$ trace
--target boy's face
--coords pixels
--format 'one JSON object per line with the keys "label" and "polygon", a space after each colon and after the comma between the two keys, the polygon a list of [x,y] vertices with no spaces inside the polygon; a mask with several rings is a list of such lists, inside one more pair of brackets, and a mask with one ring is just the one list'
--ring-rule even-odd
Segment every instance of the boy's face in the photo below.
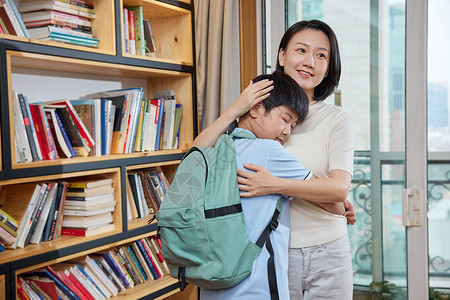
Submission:
{"label": "boy's face", "polygon": [[274,108],[267,113],[265,109],[262,105],[258,108],[257,116],[259,117],[255,119],[256,123],[253,127],[255,135],[261,139],[273,139],[283,144],[288,140],[292,131],[296,124],[298,118],[296,114],[291,111],[288,107],[284,106],[279,106]]}

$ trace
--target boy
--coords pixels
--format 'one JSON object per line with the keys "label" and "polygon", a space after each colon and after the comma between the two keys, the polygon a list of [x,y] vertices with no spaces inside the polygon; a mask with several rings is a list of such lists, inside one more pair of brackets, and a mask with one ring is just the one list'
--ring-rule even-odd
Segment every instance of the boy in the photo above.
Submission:
{"label": "boy", "polygon": [[[311,178],[312,174],[285,149],[282,145],[289,137],[297,122],[302,122],[308,113],[308,100],[304,92],[292,78],[282,72],[275,72],[270,75],[260,75],[252,81],[256,82],[265,79],[272,80],[274,88],[268,98],[253,107],[239,119],[238,126],[233,131],[247,131],[259,138],[254,140],[241,138],[234,138],[237,168],[244,169],[243,163],[252,163],[264,167],[274,175],[280,177],[305,180]],[[201,300],[210,299],[253,299],[257,300],[270,299],[267,265],[269,254],[265,246],[255,260],[251,275],[239,284],[231,288],[218,290],[201,290]],[[270,234],[275,260],[276,277],[279,299],[289,299],[288,276],[289,223],[289,205],[285,196],[278,227]],[[278,199],[281,195],[275,194],[250,198],[241,198],[242,207],[248,235],[250,241],[255,242],[272,218]],[[333,204],[323,206],[331,209]]]}

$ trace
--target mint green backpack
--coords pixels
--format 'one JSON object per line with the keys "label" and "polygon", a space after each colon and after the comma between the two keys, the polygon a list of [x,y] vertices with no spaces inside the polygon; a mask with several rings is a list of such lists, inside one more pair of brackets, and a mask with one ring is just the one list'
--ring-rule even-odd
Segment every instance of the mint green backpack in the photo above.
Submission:
{"label": "mint green backpack", "polygon": [[[181,290],[188,282],[205,289],[218,289],[231,287],[239,283],[250,275],[254,261],[265,243],[269,251],[270,242],[269,235],[271,231],[276,229],[282,205],[282,197],[278,202],[273,218],[264,231],[256,244],[249,241],[241,205],[237,181],[235,153],[233,138],[240,138],[257,139],[252,135],[246,132],[239,132],[230,135],[226,134],[221,135],[214,148],[193,147],[186,153],[177,169],[174,179],[156,215],[162,246],[162,253],[169,266],[171,276],[179,279]],[[276,286],[275,272],[271,277],[275,277],[275,290]]]}

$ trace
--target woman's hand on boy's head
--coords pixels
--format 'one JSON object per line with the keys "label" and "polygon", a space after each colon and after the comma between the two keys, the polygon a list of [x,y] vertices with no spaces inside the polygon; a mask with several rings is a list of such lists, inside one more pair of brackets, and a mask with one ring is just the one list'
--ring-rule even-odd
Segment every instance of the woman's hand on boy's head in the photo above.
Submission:
{"label": "woman's hand on boy's head", "polygon": [[238,183],[241,197],[251,197],[267,195],[273,193],[274,189],[272,185],[276,180],[278,178],[263,167],[257,165],[251,164],[244,164],[245,168],[255,172],[250,172],[238,169],[237,171],[238,177]]}
{"label": "woman's hand on boy's head", "polygon": [[230,109],[234,111],[236,116],[241,116],[247,112],[255,105],[259,103],[268,97],[269,97],[270,93],[269,93],[273,88],[273,81],[266,80],[262,80],[255,83],[254,84],[251,80],[249,85],[244,89],[236,101],[231,105]]}

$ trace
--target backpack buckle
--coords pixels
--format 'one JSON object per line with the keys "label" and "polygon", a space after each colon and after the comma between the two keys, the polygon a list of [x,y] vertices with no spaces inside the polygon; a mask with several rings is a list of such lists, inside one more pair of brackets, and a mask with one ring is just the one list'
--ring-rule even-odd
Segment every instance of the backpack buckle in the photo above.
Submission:
{"label": "backpack buckle", "polygon": [[270,225],[269,225],[271,230],[273,231],[276,230],[277,226],[278,228],[279,223],[277,219],[276,218],[272,218]]}

